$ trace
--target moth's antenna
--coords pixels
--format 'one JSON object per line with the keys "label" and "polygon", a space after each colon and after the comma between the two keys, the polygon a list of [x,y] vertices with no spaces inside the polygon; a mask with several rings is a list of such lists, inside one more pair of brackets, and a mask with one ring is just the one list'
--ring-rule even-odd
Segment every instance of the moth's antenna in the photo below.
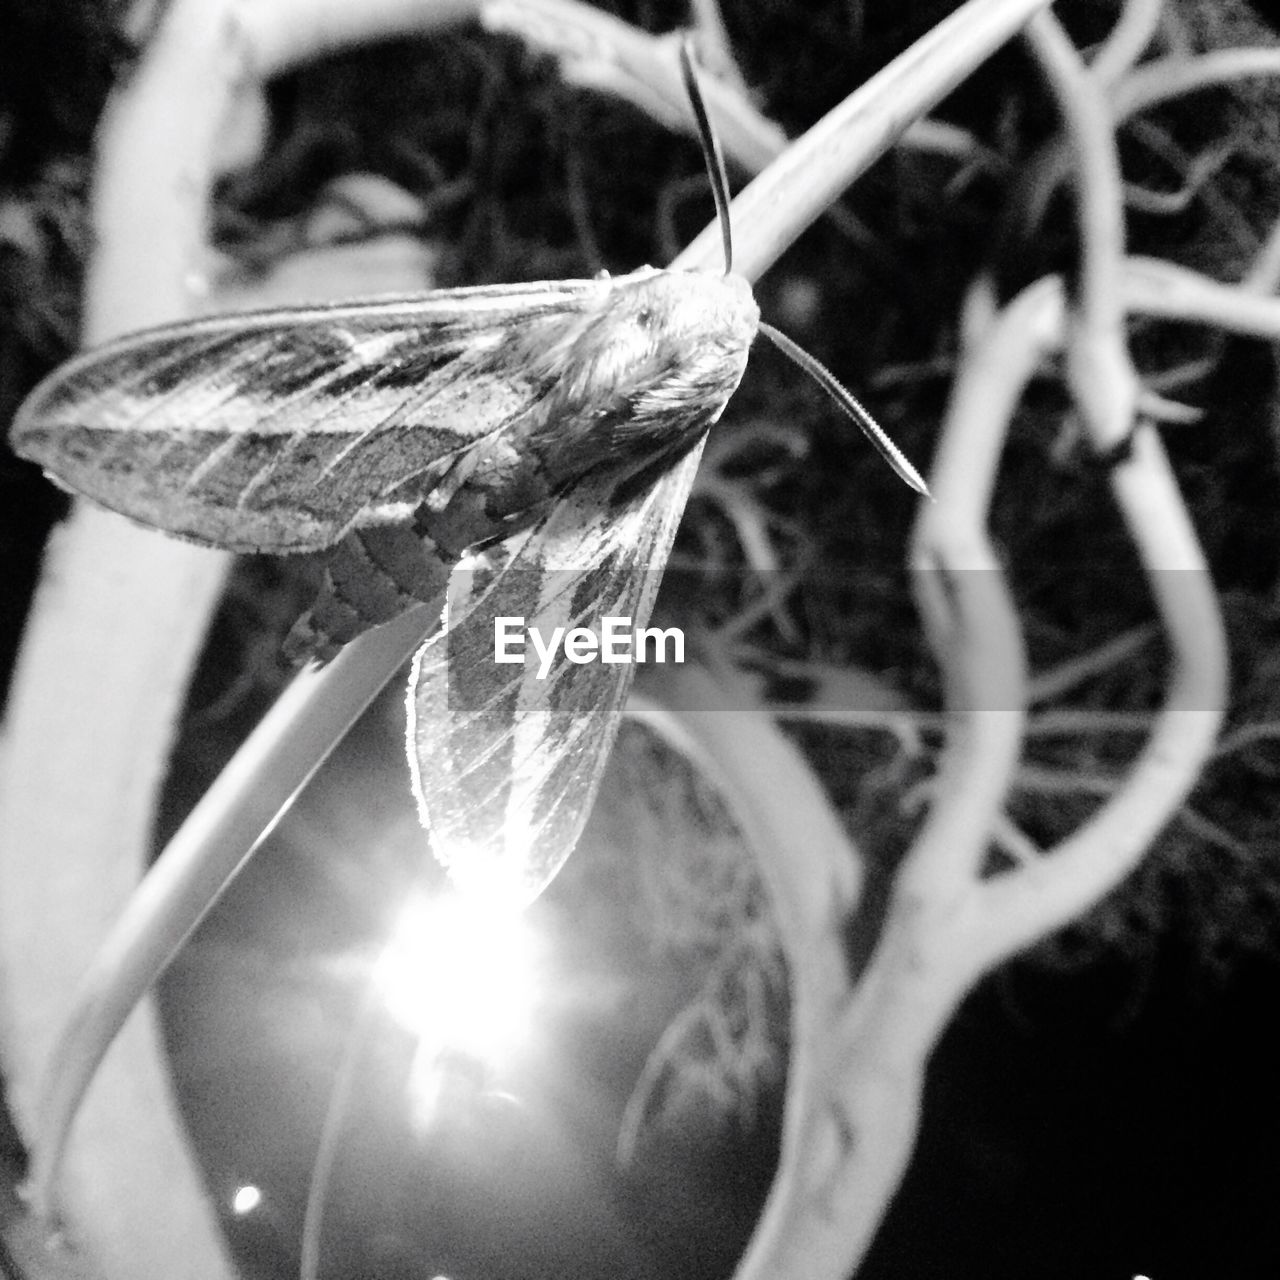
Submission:
{"label": "moth's antenna", "polygon": [[[900,478],[921,495],[931,497],[927,485],[912,465],[869,413],[818,360],[781,332],[761,321],[758,330],[818,383],[843,412],[855,422]],[[697,80],[689,37],[685,35],[680,43],[679,54],[683,80],[697,124],[702,149],[722,234],[726,276],[732,273],[732,244],[727,179],[721,146],[711,127]]]}
{"label": "moth's antenna", "polygon": [[700,142],[721,230],[725,262],[725,275],[731,274],[733,256],[727,178],[723,156],[719,141],[711,127],[695,72],[690,38],[686,34],[680,42],[679,54],[683,80],[697,124]]}
{"label": "moth's antenna", "polygon": [[921,495],[931,497],[927,485],[912,465],[865,408],[853,396],[818,360],[773,326],[760,322],[759,329],[774,345],[814,379],[831,398],[859,427],[900,478]]}

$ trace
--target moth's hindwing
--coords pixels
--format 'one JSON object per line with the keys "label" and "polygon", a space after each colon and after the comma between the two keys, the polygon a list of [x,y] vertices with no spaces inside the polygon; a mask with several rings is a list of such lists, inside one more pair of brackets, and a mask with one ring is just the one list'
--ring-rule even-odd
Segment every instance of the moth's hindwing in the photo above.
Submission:
{"label": "moth's hindwing", "polygon": [[570,664],[561,648],[545,679],[538,679],[539,657],[530,650],[523,666],[495,664],[495,618],[517,617],[549,636],[555,626],[597,628],[602,617],[628,617],[636,628],[646,625],[696,466],[696,455],[663,474],[653,485],[623,498],[603,484],[584,484],[527,535],[497,569],[452,586],[446,628],[416,654],[409,690],[409,758],[421,817],[435,852],[457,882],[532,900],[554,876],[577,842],[594,800],[634,672],[631,664]]}
{"label": "moth's hindwing", "polygon": [[63,486],[146,525],[193,541],[237,551],[300,552],[331,546],[355,523],[383,521],[421,493],[394,494],[424,471],[499,430],[540,391],[508,356],[512,332],[558,323],[581,312],[601,290],[594,280],[440,291],[412,297],[215,317],[143,331],[90,351],[65,365],[38,387],[19,412],[11,437],[16,453],[40,463]]}

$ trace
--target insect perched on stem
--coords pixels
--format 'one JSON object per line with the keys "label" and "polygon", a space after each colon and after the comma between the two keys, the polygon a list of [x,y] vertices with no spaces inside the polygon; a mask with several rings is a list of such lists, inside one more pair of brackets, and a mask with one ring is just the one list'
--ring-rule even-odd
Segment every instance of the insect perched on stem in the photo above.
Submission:
{"label": "insect perched on stem", "polygon": [[[670,479],[675,465],[715,422],[741,379],[755,333],[761,331],[819,381],[908,484],[924,494],[924,482],[869,416],[819,364],[761,320],[748,282],[733,273],[724,163],[705,116],[688,49],[681,48],[682,71],[701,134],[725,243],[725,275],[642,269],[622,277],[444,290],[420,295],[199,319],[129,335],[74,359],[41,384],[20,409],[12,445],[67,488],[144,525],[205,545],[243,552],[322,553],[327,562],[321,596],[290,637],[294,653],[327,655],[359,633],[423,602],[448,601],[443,627],[416,655],[410,687],[409,759],[420,810],[435,852],[457,877],[532,897],[551,879],[575,844],[594,796],[630,681],[629,664],[578,664],[560,653],[548,670],[495,663],[494,619],[519,617],[545,634],[618,616],[645,625],[681,513]],[[479,551],[471,574],[454,574],[465,553]]]}

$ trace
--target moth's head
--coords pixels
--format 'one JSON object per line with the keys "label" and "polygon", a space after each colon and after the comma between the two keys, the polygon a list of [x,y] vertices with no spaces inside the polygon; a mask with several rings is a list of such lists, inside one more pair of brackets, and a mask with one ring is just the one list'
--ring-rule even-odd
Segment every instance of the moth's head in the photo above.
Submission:
{"label": "moth's head", "polygon": [[710,342],[746,350],[756,335],[760,314],[750,286],[744,277],[695,271],[647,271],[620,278],[615,283],[610,305],[619,322],[635,324],[656,342],[661,339]]}

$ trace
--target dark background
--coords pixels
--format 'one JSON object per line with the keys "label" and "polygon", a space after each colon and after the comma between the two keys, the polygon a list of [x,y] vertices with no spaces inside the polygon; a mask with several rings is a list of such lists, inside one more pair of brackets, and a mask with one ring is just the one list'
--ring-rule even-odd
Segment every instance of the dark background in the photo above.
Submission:
{"label": "dark background", "polygon": [[[1280,1273],[1280,1100],[1277,1089],[1277,751],[1267,743],[1215,763],[1191,803],[1227,840],[1176,821],[1140,869],[1084,920],[1005,967],[967,1001],[933,1059],[918,1153],[861,1278],[1269,1277]],[[698,154],[624,106],[569,88],[510,43],[464,31],[330,59],[275,86],[272,151],[258,168],[229,178],[217,211],[221,239],[250,261],[289,249],[289,232],[329,177],[371,169],[434,201],[426,233],[445,246],[440,284],[573,276],[661,261],[709,216],[703,196],[687,197]],[[985,260],[1019,162],[1049,132],[1054,114],[1015,49],[983,68],[943,112],[1002,153],[1007,166],[956,189],[944,162],[908,155],[885,161],[782,261],[758,291],[764,313],[836,369],[915,460],[927,459],[946,392],[945,375],[889,380],[882,372],[952,352],[960,292]],[[766,1081],[756,1121],[674,1136],[642,1179],[606,1186],[603,1123],[536,1174],[567,1179],[533,1207],[520,1240],[485,1240],[481,1212],[468,1256],[465,1196],[445,1255],[419,1262],[375,1239],[389,1203],[408,1197],[397,1221],[413,1220],[424,1167],[409,1156],[397,1175],[393,1116],[384,1117],[391,1154],[372,1161],[387,1181],[365,1202],[351,1189],[350,1251],[334,1267],[409,1276],[428,1263],[458,1276],[728,1275],[768,1179],[779,1089]],[[75,343],[92,130],[107,89],[133,56],[109,31],[105,5],[7,3],[0,62],[0,420]],[[802,582],[810,653],[844,652],[892,677],[923,706],[938,696],[897,566],[911,513],[894,480],[780,360],[760,351],[722,429],[772,413],[805,424],[811,452],[768,492],[814,568]],[[344,1028],[351,1008],[314,989],[316,971],[284,972],[270,900],[312,887],[298,948],[333,957],[357,946],[370,912],[339,852],[307,849],[304,832],[259,883],[262,918],[218,916],[174,973],[167,995],[178,1071],[215,1190],[249,1163],[243,1148],[290,1081],[289,1045],[248,1061],[232,1053],[244,975],[278,975],[281,1025],[288,999],[315,999]],[[1273,353],[1259,345],[1146,328],[1137,340],[1148,367],[1204,356],[1203,376],[1173,394],[1207,411],[1196,427],[1167,433],[1167,442],[1223,597],[1233,646],[1233,723],[1275,720],[1277,494]],[[1009,560],[1037,666],[1085,651],[1148,616],[1102,482],[1082,457],[1059,449],[1063,399],[1043,385],[1028,398],[1005,463],[993,526]],[[1280,99],[1268,84],[1162,111],[1160,121],[1188,153],[1231,141],[1211,194],[1175,216],[1131,215],[1130,246],[1235,279],[1280,210]],[[726,5],[740,66],[768,113],[793,132],[816,118],[950,7],[917,4],[783,4]],[[910,833],[896,800],[914,776],[857,735],[801,734],[883,885]],[[45,534],[66,503],[33,469],[0,451],[0,671],[11,667]],[[195,713],[218,702],[271,628],[284,628],[299,588],[289,567],[249,563],[238,576],[192,698]],[[271,657],[177,763],[165,821],[170,823],[285,674]],[[290,1274],[305,1143],[276,1139],[279,1221],[230,1225],[249,1270]],[[567,1071],[587,1072],[621,1099],[642,1049],[602,1015],[565,1026]],[[1008,290],[1071,261],[1065,208],[1002,262]],[[1148,707],[1162,667],[1156,647],[1137,666],[1083,692],[1086,705],[1118,710]],[[1019,795],[1017,818],[1045,844],[1072,828],[1097,802],[1086,796]],[[1202,45],[1272,39],[1241,7],[1180,7]],[[624,896],[592,905],[599,945],[581,965],[626,967],[611,950],[629,919]],[[1126,136],[1127,173],[1150,188],[1177,187],[1180,177]],[[1122,768],[1130,745],[1086,743],[1047,764]],[[491,1177],[452,1183],[522,1222],[498,1161]],[[1082,3],[1064,14],[1081,43],[1106,34],[1110,6]],[[693,507],[679,553],[696,560],[715,533],[715,513]],[[663,31],[684,18],[678,5],[624,8],[641,26]],[[857,566],[856,599],[835,591],[822,565]],[[668,959],[673,1010],[697,957]],[[404,1066],[394,1047],[383,1050],[388,1079]],[[569,886],[567,901],[587,911],[588,889]]]}

